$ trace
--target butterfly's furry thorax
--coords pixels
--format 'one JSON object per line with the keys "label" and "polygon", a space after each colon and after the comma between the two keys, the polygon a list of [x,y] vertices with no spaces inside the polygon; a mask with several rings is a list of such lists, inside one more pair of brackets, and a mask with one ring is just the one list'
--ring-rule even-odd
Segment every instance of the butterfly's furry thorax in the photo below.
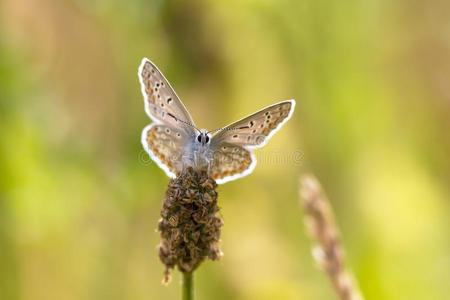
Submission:
{"label": "butterfly's furry thorax", "polygon": [[207,133],[206,130],[202,129],[197,137],[194,138],[191,142],[187,143],[186,147],[184,148],[182,160],[182,169],[187,169],[185,168],[191,167],[196,170],[199,171],[205,170],[206,172],[210,173],[210,167],[213,161],[214,157],[214,149],[211,149],[210,144],[210,138]]}

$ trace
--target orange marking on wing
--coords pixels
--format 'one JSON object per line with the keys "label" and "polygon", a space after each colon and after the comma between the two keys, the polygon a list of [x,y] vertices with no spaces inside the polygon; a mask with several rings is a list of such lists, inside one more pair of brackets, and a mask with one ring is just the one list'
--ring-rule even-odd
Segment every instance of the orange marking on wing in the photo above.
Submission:
{"label": "orange marking on wing", "polygon": [[153,131],[157,132],[155,131],[157,131],[157,127],[153,127]]}
{"label": "orange marking on wing", "polygon": [[263,131],[264,134],[268,134],[269,133],[269,129],[265,128]]}
{"label": "orange marking on wing", "polygon": [[224,176],[228,176],[230,172],[229,171],[225,171],[221,174]]}
{"label": "orange marking on wing", "polygon": [[165,159],[165,155],[164,154],[160,154],[160,158],[164,161]]}
{"label": "orange marking on wing", "polygon": [[150,134],[151,138],[155,139],[156,137],[156,136],[153,132]]}
{"label": "orange marking on wing", "polygon": [[170,161],[168,161],[167,164],[169,168],[172,168],[173,166],[172,162]]}
{"label": "orange marking on wing", "polygon": [[214,173],[212,177],[214,178],[212,179],[217,179],[219,175],[220,174],[216,173],[215,174]]}
{"label": "orange marking on wing", "polygon": [[272,122],[270,123],[269,124],[269,128],[272,129],[275,127],[274,123]]}
{"label": "orange marking on wing", "polygon": [[159,150],[155,147],[151,149],[153,150],[152,151],[157,154],[159,153]]}
{"label": "orange marking on wing", "polygon": [[153,95],[152,94],[150,98],[151,102],[155,102],[155,99]]}

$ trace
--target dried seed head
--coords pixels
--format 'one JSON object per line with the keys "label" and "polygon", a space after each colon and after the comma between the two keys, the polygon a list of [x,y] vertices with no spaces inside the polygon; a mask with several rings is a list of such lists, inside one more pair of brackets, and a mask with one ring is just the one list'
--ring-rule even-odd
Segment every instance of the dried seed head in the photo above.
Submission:
{"label": "dried seed head", "polygon": [[161,212],[161,218],[158,225],[158,230],[161,235],[161,241],[159,247],[159,257],[166,267],[163,282],[166,283],[170,280],[170,274],[169,269],[176,267],[183,272],[189,272],[197,268],[204,259],[218,260],[222,257],[222,253],[219,248],[218,244],[220,239],[220,229],[223,224],[222,219],[215,215],[219,210],[217,203],[217,184],[212,178],[208,177],[207,172],[203,171],[197,171],[190,168],[189,167],[176,178],[170,181]]}
{"label": "dried seed head", "polygon": [[356,280],[351,280],[351,275],[345,268],[343,250],[340,242],[338,230],[334,218],[332,208],[319,183],[312,175],[305,175],[300,182],[301,187],[300,194],[302,201],[306,213],[305,222],[306,227],[311,237],[319,244],[313,248],[312,254],[321,269],[328,274],[334,286],[336,291],[342,300],[362,300],[363,298],[358,289]]}

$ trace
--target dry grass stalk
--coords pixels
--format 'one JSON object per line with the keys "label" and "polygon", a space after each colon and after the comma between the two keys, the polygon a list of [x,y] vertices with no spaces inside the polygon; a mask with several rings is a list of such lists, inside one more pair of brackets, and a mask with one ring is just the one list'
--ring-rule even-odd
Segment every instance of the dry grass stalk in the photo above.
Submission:
{"label": "dry grass stalk", "polygon": [[312,254],[321,269],[327,273],[337,293],[342,300],[362,300],[363,298],[356,285],[356,282],[345,268],[344,261],[344,254],[340,242],[338,229],[335,223],[332,209],[318,181],[311,175],[305,175],[300,180],[300,197],[303,201],[302,203],[306,211],[305,224],[310,235],[317,243],[318,245],[313,248]]}

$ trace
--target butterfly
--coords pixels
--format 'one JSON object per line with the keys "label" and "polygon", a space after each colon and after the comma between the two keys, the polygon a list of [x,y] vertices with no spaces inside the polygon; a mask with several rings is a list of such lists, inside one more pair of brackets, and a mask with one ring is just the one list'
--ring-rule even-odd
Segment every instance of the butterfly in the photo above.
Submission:
{"label": "butterfly", "polygon": [[143,146],[153,160],[169,177],[174,178],[188,167],[207,170],[208,174],[220,184],[243,177],[251,173],[256,165],[256,159],[252,150],[264,146],[268,141],[292,115],[296,104],[294,100],[287,100],[274,104],[256,112],[223,128],[210,131],[197,128],[189,113],[169,83],[157,67],[148,59],[144,58],[138,70],[138,74],[145,103],[145,110],[153,122],[144,129],[142,135],[142,142]]}

